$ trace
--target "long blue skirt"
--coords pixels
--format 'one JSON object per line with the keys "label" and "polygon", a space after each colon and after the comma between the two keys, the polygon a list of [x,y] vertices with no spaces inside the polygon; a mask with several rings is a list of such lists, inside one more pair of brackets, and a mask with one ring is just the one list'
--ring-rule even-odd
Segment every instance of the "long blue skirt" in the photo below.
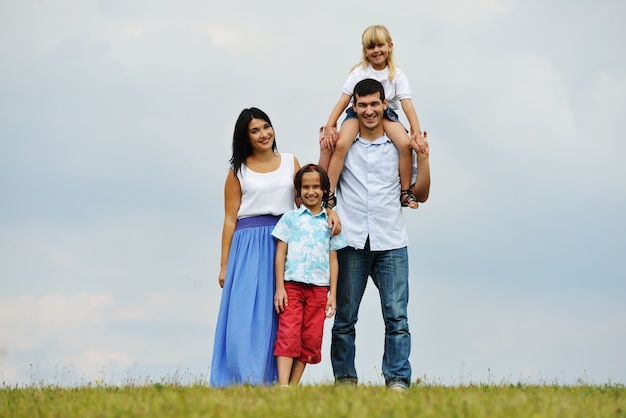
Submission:
{"label": "long blue skirt", "polygon": [[216,328],[211,370],[210,385],[220,387],[240,384],[269,385],[277,381],[276,361],[273,354],[277,325],[277,316],[274,310],[273,300],[275,291],[275,265],[276,243],[271,233],[279,217],[269,216],[260,216],[239,219],[231,244],[224,285]]}

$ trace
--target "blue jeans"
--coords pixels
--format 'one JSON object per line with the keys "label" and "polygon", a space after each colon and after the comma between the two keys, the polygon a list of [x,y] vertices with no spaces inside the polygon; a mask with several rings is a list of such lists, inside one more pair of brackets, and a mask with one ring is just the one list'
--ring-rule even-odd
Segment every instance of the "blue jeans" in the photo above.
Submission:
{"label": "blue jeans", "polygon": [[384,251],[359,250],[349,247],[338,251],[339,274],[337,289],[337,307],[334,324],[332,329],[331,358],[334,376],[337,381],[359,382],[355,366],[355,327],[358,317],[358,312],[368,279],[368,275],[372,277],[374,283],[379,291],[383,318],[385,325],[385,339],[382,369],[386,384],[399,381],[409,387],[411,379],[411,367],[409,360],[411,341],[407,318],[408,290],[408,255],[406,247]]}

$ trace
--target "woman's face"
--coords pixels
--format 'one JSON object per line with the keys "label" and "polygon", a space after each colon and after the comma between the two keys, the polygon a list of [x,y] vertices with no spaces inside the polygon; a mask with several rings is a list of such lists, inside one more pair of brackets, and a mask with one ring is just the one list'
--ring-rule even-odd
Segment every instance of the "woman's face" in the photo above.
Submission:
{"label": "woman's face", "polygon": [[274,141],[274,132],[272,127],[266,120],[254,118],[249,122],[248,129],[248,135],[253,151],[263,151],[272,150]]}

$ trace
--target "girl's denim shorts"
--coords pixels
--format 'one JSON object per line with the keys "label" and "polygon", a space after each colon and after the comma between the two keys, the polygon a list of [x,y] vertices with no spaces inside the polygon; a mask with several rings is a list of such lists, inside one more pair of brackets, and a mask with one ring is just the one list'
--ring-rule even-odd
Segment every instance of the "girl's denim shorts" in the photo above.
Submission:
{"label": "girl's denim shorts", "polygon": [[[384,118],[394,122],[400,122],[398,114],[392,109],[388,107],[386,111],[385,110]],[[356,119],[357,115],[352,106],[350,106],[346,109],[345,113],[346,113],[345,119],[342,122],[342,123],[349,119]]]}

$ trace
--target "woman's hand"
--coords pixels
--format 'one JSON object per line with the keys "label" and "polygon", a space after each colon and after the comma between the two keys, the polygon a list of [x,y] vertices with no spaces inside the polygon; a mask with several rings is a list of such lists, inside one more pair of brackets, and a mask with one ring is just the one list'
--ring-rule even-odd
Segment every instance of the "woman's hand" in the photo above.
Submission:
{"label": "woman's hand", "polygon": [[330,229],[331,227],[331,235],[335,236],[339,234],[340,233],[342,229],[341,222],[338,215],[337,214],[334,210],[327,208],[326,209],[328,217],[328,225]]}
{"label": "woman's hand", "polygon": [[221,268],[220,271],[218,281],[221,288],[225,287],[224,286],[226,273],[225,271],[225,268]]}

